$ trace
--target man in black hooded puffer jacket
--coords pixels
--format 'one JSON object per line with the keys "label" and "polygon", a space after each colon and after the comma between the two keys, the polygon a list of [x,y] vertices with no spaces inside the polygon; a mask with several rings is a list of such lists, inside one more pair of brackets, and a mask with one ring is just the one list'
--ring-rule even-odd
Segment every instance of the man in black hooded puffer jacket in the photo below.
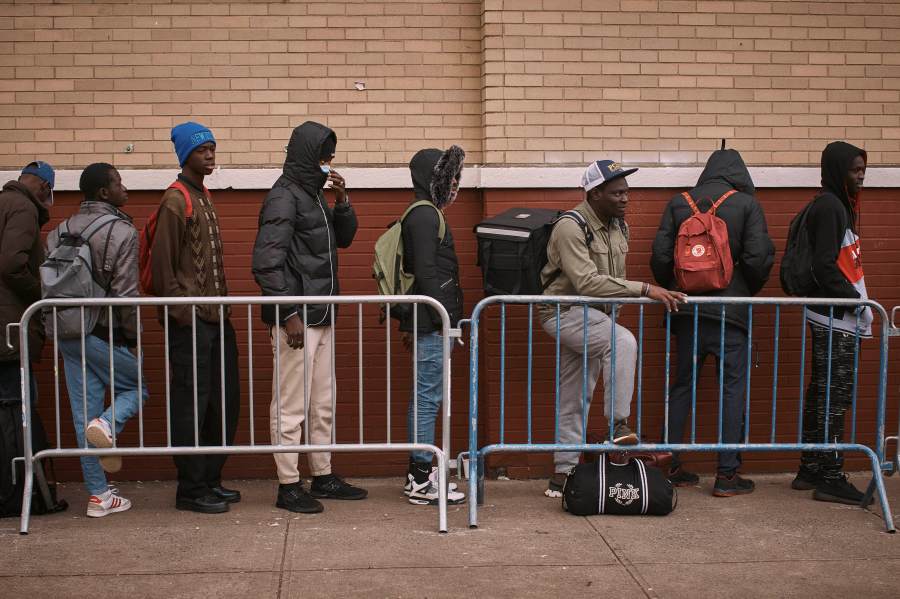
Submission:
{"label": "man in black hooded puffer jacket", "polygon": [[[689,192],[701,212],[707,212],[713,203],[729,191],[736,190],[716,209],[716,215],[727,224],[729,249],[735,266],[727,289],[703,294],[708,296],[747,297],[756,295],[764,286],[774,262],[774,246],[769,236],[762,207],[754,196],[755,189],[750,174],[739,153],[733,149],[713,151],[695,187]],[[748,347],[748,311],[746,306],[725,305],[724,355],[719,357],[722,305],[707,304],[699,306],[696,346],[698,378],[700,367],[708,353],[724,362],[722,443],[740,442],[743,421],[746,387]],[[670,390],[668,442],[681,444],[691,405],[694,371],[694,309],[672,313],[672,330],[677,336],[678,358],[676,380]],[[669,290],[675,287],[674,250],[679,228],[693,213],[683,195],[673,196],[664,212],[652,249],[651,266],[655,279]],[[720,452],[714,495],[723,497],[752,492],[754,483],[737,475],[742,460],[738,452]],[[683,470],[676,454],[668,476],[675,485],[697,484],[697,475]]]}
{"label": "man in black hooded puffer jacket", "polygon": [[[421,205],[411,210],[402,223],[404,270],[414,275],[414,283],[409,293],[429,296],[439,301],[449,314],[451,327],[456,327],[462,313],[462,293],[459,281],[459,269],[451,229],[445,222],[445,235],[439,240],[440,212],[452,204],[458,192],[465,154],[459,146],[454,145],[444,152],[435,148],[418,151],[409,163],[416,201],[427,200],[434,206]],[[416,334],[417,383],[408,409],[408,441],[433,444],[436,420],[442,401],[442,363],[443,353],[442,320],[431,307],[418,305],[415,321],[411,310],[401,318],[400,329],[404,345],[412,350],[412,335]],[[437,503],[438,491],[432,472],[432,455],[426,451],[411,452],[405,490],[411,504],[425,505]],[[451,486],[448,492],[448,503],[461,503],[465,496]]]}
{"label": "man in black hooded puffer jacket", "polygon": [[[337,248],[349,248],[357,229],[357,219],[346,192],[344,179],[331,166],[337,144],[335,132],[321,124],[309,121],[295,128],[289,142],[283,172],[267,196],[260,211],[258,235],[254,246],[252,268],[255,279],[266,296],[330,296],[339,294]],[[305,399],[309,396],[309,444],[331,444],[333,418],[331,401],[334,384],[333,347],[333,307],[328,305],[295,305],[263,305],[261,318],[269,326],[276,362],[270,417],[272,444],[299,445],[304,426]],[[332,473],[329,452],[309,453],[310,472],[314,477],[309,494],[303,488],[298,467],[299,453],[276,453],[274,457],[280,482],[276,506],[296,512],[315,513],[324,509],[316,498],[341,499],[364,499],[368,492],[351,485]],[[328,181],[332,182],[336,201],[332,209],[321,191]]]}

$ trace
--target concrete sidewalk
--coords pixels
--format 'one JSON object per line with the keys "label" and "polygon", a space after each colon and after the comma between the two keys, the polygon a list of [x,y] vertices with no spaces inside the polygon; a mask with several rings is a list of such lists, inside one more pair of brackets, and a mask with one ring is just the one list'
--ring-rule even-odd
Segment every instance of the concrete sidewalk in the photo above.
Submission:
{"label": "concrete sidewalk", "polygon": [[[131,511],[96,520],[84,517],[85,498],[79,485],[67,484],[60,492],[72,504],[67,513],[32,518],[30,536],[17,535],[18,520],[0,519],[0,594],[4,597],[126,598],[159,597],[304,597],[532,597],[699,598],[710,597],[897,597],[900,593],[900,535],[886,535],[878,511],[812,501],[809,492],[791,491],[789,475],[756,476],[757,492],[726,500],[710,496],[711,480],[704,477],[700,487],[680,489],[678,509],[669,517],[575,517],[561,511],[560,502],[542,496],[545,481],[489,481],[476,531],[467,529],[467,507],[450,507],[449,534],[437,534],[437,508],[408,505],[401,493],[399,479],[356,480],[371,491],[365,502],[328,502],[324,514],[300,516],[274,508],[275,481],[229,481],[242,491],[244,499],[227,514],[209,516],[175,511],[173,482],[125,483],[118,486],[135,503]],[[887,479],[895,520],[900,516],[900,478]],[[869,477],[858,473],[852,480],[864,488]]]}

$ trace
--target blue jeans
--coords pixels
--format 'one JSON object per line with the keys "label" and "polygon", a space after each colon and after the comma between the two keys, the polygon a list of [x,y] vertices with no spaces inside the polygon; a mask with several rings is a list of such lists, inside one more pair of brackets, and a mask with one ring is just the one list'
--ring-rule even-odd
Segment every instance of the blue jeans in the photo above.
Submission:
{"label": "blue jeans", "polygon": [[[110,348],[107,342],[93,335],[86,335],[85,340],[85,371],[82,370],[81,339],[60,340],[59,344],[64,360],[66,380],[77,441],[80,448],[85,448],[85,428],[87,423],[98,417],[112,425],[113,419],[112,405],[104,411],[104,401],[107,388],[110,384]],[[122,431],[126,422],[138,412],[138,360],[125,346],[113,346],[113,356],[115,395],[115,428],[117,435]],[[97,457],[85,456],[80,458],[86,490],[93,495],[104,493],[108,488],[106,477]],[[148,393],[145,385],[142,392],[144,402],[148,398]],[[86,387],[87,394],[86,403],[83,392]]]}
{"label": "blue jeans", "polygon": [[[412,393],[408,411],[408,441],[429,444],[435,444],[435,425],[442,401],[442,378],[443,337],[437,332],[417,334],[417,400],[414,405]],[[427,451],[414,451],[409,454],[414,461],[431,463],[433,455]],[[413,411],[417,405],[417,415]]]}

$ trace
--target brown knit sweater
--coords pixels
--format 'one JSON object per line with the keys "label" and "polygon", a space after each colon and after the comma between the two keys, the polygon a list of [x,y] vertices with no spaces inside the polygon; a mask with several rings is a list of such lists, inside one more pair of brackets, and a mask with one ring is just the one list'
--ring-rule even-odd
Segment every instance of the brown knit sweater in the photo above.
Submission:
{"label": "brown knit sweater", "polygon": [[[186,220],[185,215],[186,206],[183,194],[178,189],[167,189],[161,201],[151,255],[151,268],[155,295],[165,297],[224,296],[228,294],[225,278],[221,237],[217,215],[211,199],[186,179],[178,177],[189,191],[192,200],[193,214],[192,219]],[[191,306],[169,306],[169,319],[177,324],[190,326],[191,322]],[[219,318],[219,307],[215,305],[197,305],[197,318],[209,322],[217,322]],[[230,309],[226,304],[224,312],[225,317],[229,317]],[[159,319],[163,320],[163,309],[159,310]]]}

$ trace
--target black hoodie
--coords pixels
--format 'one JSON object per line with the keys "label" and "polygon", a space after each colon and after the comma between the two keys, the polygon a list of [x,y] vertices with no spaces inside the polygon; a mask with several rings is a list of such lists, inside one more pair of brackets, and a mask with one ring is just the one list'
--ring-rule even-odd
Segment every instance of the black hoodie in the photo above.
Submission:
{"label": "black hoodie", "polygon": [[[419,206],[411,211],[403,221],[402,232],[404,248],[404,269],[414,275],[414,284],[409,293],[430,296],[440,301],[450,316],[451,326],[456,326],[462,314],[463,302],[462,292],[459,282],[459,266],[450,225],[445,223],[445,234],[442,240],[438,240],[439,218],[435,209],[428,206]],[[448,204],[452,183],[461,174],[464,152],[457,146],[453,146],[446,152],[436,149],[427,149],[417,152],[410,162],[410,170],[416,200],[428,200],[442,208]],[[417,327],[419,333],[427,333],[441,329],[441,320],[432,309],[419,307]],[[413,332],[413,320],[411,310],[409,316],[401,320],[400,331]]]}
{"label": "black hoodie", "polygon": [[[768,233],[764,214],[761,206],[754,196],[755,189],[749,172],[740,155],[735,149],[713,151],[695,187],[689,192],[700,211],[706,212],[717,199],[732,189],[738,191],[722,203],[716,213],[727,225],[730,249],[735,265],[731,282],[725,290],[702,294],[710,296],[747,297],[756,295],[765,285],[774,262],[774,246]],[[664,288],[675,289],[674,249],[679,227],[693,214],[682,194],[678,194],[671,199],[664,212],[652,249],[651,268],[655,278]],[[726,321],[746,329],[748,320],[746,306],[726,306]],[[698,309],[704,318],[720,319],[722,306],[704,305]],[[693,316],[693,309],[684,309],[674,315],[681,316]]]}
{"label": "black hoodie", "polygon": [[[823,150],[821,162],[821,178],[822,188],[810,206],[807,218],[808,235],[813,249],[813,273],[817,287],[811,297],[844,298],[855,299],[867,296],[859,254],[859,239],[856,226],[858,216],[856,208],[858,197],[849,197],[846,185],[846,180],[851,164],[856,157],[861,156],[866,159],[865,151],[845,142],[832,142]],[[810,306],[811,310],[824,316],[819,322],[827,326],[828,307]],[[835,308],[834,317],[841,320],[844,316],[843,309]],[[855,315],[850,317],[854,322],[844,330],[855,330]],[[839,323],[834,323],[836,328],[842,328]],[[813,315],[810,319],[816,321]]]}
{"label": "black hoodie", "polygon": [[[336,143],[336,133],[323,125],[309,121],[294,129],[288,147],[283,172],[265,199],[260,212],[258,232],[253,251],[252,270],[264,296],[339,296],[337,248],[348,248],[355,235],[358,225],[355,213],[349,202],[330,208],[322,192],[327,176],[320,168],[319,161],[323,144],[330,139]],[[328,305],[307,305],[307,326],[327,326],[331,321]],[[302,305],[282,305],[279,309],[279,318],[282,324],[293,312],[303,315]],[[275,324],[275,305],[265,305],[262,309],[262,320],[270,325]]]}

